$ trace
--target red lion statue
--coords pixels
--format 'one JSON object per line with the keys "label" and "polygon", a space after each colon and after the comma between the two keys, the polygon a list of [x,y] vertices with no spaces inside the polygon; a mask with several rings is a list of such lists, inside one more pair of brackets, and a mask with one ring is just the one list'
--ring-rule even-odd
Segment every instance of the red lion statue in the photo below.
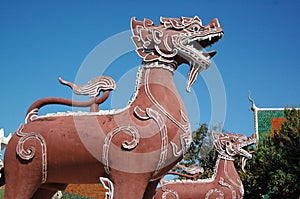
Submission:
{"label": "red lion statue", "polygon": [[[28,110],[25,124],[21,124],[7,146],[4,161],[5,165],[3,171],[6,184],[4,198],[9,199],[50,198],[58,190],[64,190],[68,184],[92,184],[101,182],[108,189],[106,198],[129,199],[152,198],[160,178],[181,160],[191,141],[191,132],[186,110],[183,102],[174,84],[173,74],[179,65],[184,64],[190,65],[187,86],[188,91],[200,72],[210,66],[211,58],[215,55],[216,51],[204,52],[204,48],[218,41],[223,35],[223,31],[217,19],[213,19],[209,24],[204,26],[198,17],[165,18],[161,17],[159,26],[154,25],[152,21],[148,19],[141,21],[131,18],[132,39],[136,47],[136,51],[143,60],[137,76],[137,83],[135,93],[128,105],[122,109],[106,111],[99,110],[98,105],[103,103],[115,86],[114,81],[108,77],[97,77],[84,86],[78,86],[60,78],[60,82],[71,87],[76,94],[89,95],[93,99],[88,102],[79,102],[61,98],[47,98],[41,99],[32,104]],[[58,104],[90,107],[91,112],[68,112],[39,115],[38,110],[47,104]],[[99,91],[104,91],[98,99]]]}

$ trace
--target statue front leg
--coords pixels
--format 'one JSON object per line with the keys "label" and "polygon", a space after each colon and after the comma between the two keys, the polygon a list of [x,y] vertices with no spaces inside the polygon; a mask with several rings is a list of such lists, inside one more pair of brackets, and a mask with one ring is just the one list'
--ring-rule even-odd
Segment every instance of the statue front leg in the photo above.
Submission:
{"label": "statue front leg", "polygon": [[146,188],[146,190],[144,194],[143,199],[152,199],[155,193],[155,191],[160,180],[160,179],[157,180],[149,182]]}
{"label": "statue front leg", "polygon": [[122,199],[129,199],[127,198],[134,199],[139,199],[143,198],[144,193],[147,187],[149,180],[151,177],[151,173],[129,173],[111,169],[110,178],[113,184],[113,198]]}

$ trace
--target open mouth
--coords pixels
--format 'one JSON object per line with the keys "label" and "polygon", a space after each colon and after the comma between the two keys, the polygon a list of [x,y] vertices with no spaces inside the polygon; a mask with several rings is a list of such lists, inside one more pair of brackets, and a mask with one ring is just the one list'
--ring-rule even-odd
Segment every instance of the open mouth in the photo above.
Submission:
{"label": "open mouth", "polygon": [[183,38],[182,43],[181,41],[182,46],[181,51],[183,55],[186,59],[191,67],[188,76],[187,91],[190,92],[190,88],[197,78],[198,73],[205,69],[209,67],[211,63],[211,59],[217,52],[214,50],[207,52],[204,51],[205,48],[211,46],[224,36],[222,28],[221,28],[217,19],[214,19],[211,23],[206,26],[200,28],[198,32],[189,34],[189,37]]}
{"label": "open mouth", "polygon": [[[242,171],[245,172],[245,168],[246,162],[247,160],[252,158],[251,152],[246,151],[245,149],[241,148],[240,151],[241,154],[243,154],[242,161],[241,159],[242,163]],[[243,145],[242,147],[248,146],[253,144],[256,143],[256,139],[255,135],[253,136],[252,136],[248,142],[244,144]]]}
{"label": "open mouth", "polygon": [[[208,25],[204,26],[199,26],[200,24],[196,26],[193,27],[194,31],[195,32],[191,33],[187,40],[186,44],[197,50],[201,52],[206,48],[213,45],[215,43],[220,39],[222,38],[224,34],[223,30],[220,25],[219,21],[215,17]],[[216,51],[212,51],[207,53],[210,57],[211,58],[215,55]]]}
{"label": "open mouth", "polygon": [[198,53],[203,55],[205,58],[209,59],[213,57],[216,53],[216,51],[214,50],[207,52],[204,51],[204,49],[210,46],[211,46],[223,37],[224,33],[223,33],[222,29],[218,31],[219,32],[209,34],[204,36],[195,37],[191,39],[190,38],[186,38],[188,39],[182,43],[193,52],[196,54]]}
{"label": "open mouth", "polygon": [[191,43],[196,42],[203,48],[210,46],[215,43],[220,39],[223,37],[224,33],[217,18],[214,18],[209,24],[205,26],[203,26],[200,24],[197,25],[193,27],[194,31],[194,32],[190,34],[189,40],[188,43]]}

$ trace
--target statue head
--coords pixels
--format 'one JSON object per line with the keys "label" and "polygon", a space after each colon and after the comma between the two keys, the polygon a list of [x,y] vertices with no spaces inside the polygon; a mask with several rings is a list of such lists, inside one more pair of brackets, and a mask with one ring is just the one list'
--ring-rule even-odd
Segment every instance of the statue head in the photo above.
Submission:
{"label": "statue head", "polygon": [[249,152],[242,148],[253,144],[256,143],[256,135],[254,134],[250,137],[246,137],[245,135],[241,134],[236,134],[228,133],[224,134],[220,133],[213,133],[214,140],[214,144],[219,154],[219,157],[229,160],[234,160],[233,156],[243,156],[242,163],[242,168],[244,171],[244,167],[247,159],[251,159],[253,157],[252,156]]}
{"label": "statue head", "polygon": [[217,19],[213,19],[209,24],[204,26],[198,16],[193,17],[195,18],[184,17],[178,18],[167,18],[161,17],[159,25],[155,26],[153,22],[148,19],[144,19],[144,21],[138,21],[134,16],[131,21],[132,35],[133,33],[132,39],[136,47],[136,52],[142,57],[144,62],[150,62],[157,61],[165,63],[175,63],[176,67],[181,64],[187,64],[191,67],[188,76],[187,91],[190,91],[190,88],[197,78],[198,73],[210,66],[212,57],[216,54],[216,51],[205,52],[204,49],[218,41],[223,35],[223,31]]}

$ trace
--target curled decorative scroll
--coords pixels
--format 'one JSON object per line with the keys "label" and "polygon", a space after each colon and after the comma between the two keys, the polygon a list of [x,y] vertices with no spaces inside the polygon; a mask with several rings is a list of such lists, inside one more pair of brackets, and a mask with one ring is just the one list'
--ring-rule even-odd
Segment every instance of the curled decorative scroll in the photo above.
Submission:
{"label": "curled decorative scroll", "polygon": [[205,199],[209,199],[212,194],[217,193],[218,195],[219,196],[215,198],[222,199],[224,199],[224,194],[220,189],[214,188],[212,189],[211,189],[206,193],[205,198]]}
{"label": "curled decorative scroll", "polygon": [[[41,145],[42,151],[41,150],[42,156],[42,183],[44,183],[46,181],[47,177],[47,151],[45,139],[40,135],[34,132],[26,133],[23,132],[24,125],[22,123],[16,133],[17,136],[21,137],[18,142],[17,146],[16,147],[16,152],[18,156],[22,159],[26,161],[30,160],[34,157],[36,152],[36,148],[34,146],[30,146],[30,140],[34,140],[38,141]],[[28,143],[29,146],[25,147],[25,143]]]}
{"label": "curled decorative scroll", "polygon": [[28,112],[25,119],[25,123],[28,123],[38,118],[38,110],[40,109],[37,108],[35,108]]}
{"label": "curled decorative scroll", "polygon": [[155,172],[153,175],[154,176],[162,169],[164,165],[167,158],[168,148],[168,140],[167,129],[164,118],[163,118],[161,114],[160,114],[156,111],[155,110],[150,108],[146,108],[146,112],[148,116],[154,120],[157,124],[160,130],[162,144],[161,145],[161,152],[159,161]]}
{"label": "curled decorative scroll", "polygon": [[156,123],[157,124],[160,131],[161,136],[161,140],[162,144],[161,145],[161,149],[160,158],[156,169],[154,174],[152,175],[154,176],[159,173],[159,172],[163,167],[167,158],[168,146],[168,141],[167,128],[165,124],[165,120],[160,113],[155,110],[151,108],[146,108],[145,112],[144,110],[143,110],[139,107],[135,107],[134,112],[137,117],[144,120],[147,119],[153,119]]}
{"label": "curled decorative scroll", "polygon": [[191,144],[192,140],[191,134],[190,131],[190,123],[188,122],[188,118],[185,113],[181,110],[181,114],[182,118],[185,123],[186,124],[182,124],[182,129],[184,130],[183,134],[180,135],[180,140],[182,149],[180,150],[176,143],[172,141],[170,142],[172,149],[174,157],[179,157],[180,155],[184,155],[188,149]]}
{"label": "curled decorative scroll", "polygon": [[172,148],[174,158],[175,157],[180,157],[178,156],[182,155],[182,150],[180,150],[176,143],[175,144],[172,140],[170,143]]}
{"label": "curled decorative scroll", "polygon": [[108,134],[105,139],[104,141],[103,150],[102,160],[105,166],[106,167],[104,167],[108,175],[110,173],[109,168],[109,160],[108,158],[109,148],[112,138],[116,135],[121,132],[127,132],[131,134],[132,138],[130,141],[126,140],[122,142],[122,148],[128,150],[132,150],[137,146],[139,142],[140,136],[138,129],[133,126],[127,125],[129,126],[121,126],[115,129],[109,133]]}
{"label": "curled decorative scroll", "polygon": [[180,198],[178,194],[175,190],[171,190],[167,188],[167,187],[163,185],[162,188],[163,193],[162,195],[162,199],[178,199]]}
{"label": "curled decorative scroll", "polygon": [[182,124],[171,115],[157,100],[152,93],[150,88],[149,85],[149,81],[150,71],[148,68],[145,73],[144,87],[146,94],[146,95],[151,102],[153,104],[170,120],[181,129],[184,133],[188,133],[190,134],[191,132],[187,116],[181,110],[181,113],[185,122],[185,124]]}
{"label": "curled decorative scroll", "polygon": [[107,188],[107,192],[105,192],[105,199],[113,199],[114,188],[113,184],[109,179],[104,177],[101,177],[99,178],[101,183],[106,190]]}
{"label": "curled decorative scroll", "polygon": [[90,81],[85,85],[81,86],[79,86],[75,84],[64,80],[60,77],[59,76],[59,81],[60,83],[68,86],[71,87],[74,93],[80,95],[87,95],[93,97],[95,97],[99,95],[100,91],[109,90],[115,90],[116,86],[116,84],[114,80],[110,77],[106,76],[100,76],[95,78]]}
{"label": "curled decorative scroll", "polygon": [[[224,167],[224,174],[227,180],[233,185],[238,188],[241,194],[244,195],[244,190],[242,182],[239,178],[234,178],[233,180],[231,176],[228,172],[228,165],[227,167],[228,162],[226,161],[225,160]],[[244,172],[243,168],[244,169],[242,165],[242,169]],[[244,156],[243,158],[245,158]]]}
{"label": "curled decorative scroll", "polygon": [[228,184],[230,183],[225,182],[224,178],[220,177],[219,182],[219,184],[223,186],[228,188],[228,190],[229,188],[232,194],[232,199],[236,199],[236,192],[232,186],[233,185]]}
{"label": "curled decorative scroll", "polygon": [[[149,76],[150,70],[146,70],[144,83],[145,81],[144,87],[148,98],[167,118],[180,128],[183,132],[183,133],[180,137],[181,141],[182,149],[181,153],[185,153],[189,147],[192,141],[190,124],[188,120],[188,118],[184,112],[184,111],[181,110],[181,115],[184,122],[183,124],[176,119],[159,103],[153,95],[150,88],[148,83],[149,81]],[[173,148],[171,149],[175,149],[175,143],[174,142],[172,145]],[[180,153],[176,153],[175,151],[174,155],[175,157]]]}

